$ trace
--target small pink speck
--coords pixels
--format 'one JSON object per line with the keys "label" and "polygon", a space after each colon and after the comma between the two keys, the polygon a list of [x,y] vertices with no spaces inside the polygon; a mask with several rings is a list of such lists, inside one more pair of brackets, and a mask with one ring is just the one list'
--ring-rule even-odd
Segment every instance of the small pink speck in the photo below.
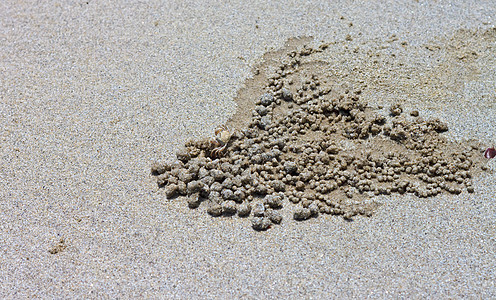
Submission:
{"label": "small pink speck", "polygon": [[489,148],[485,150],[484,155],[486,158],[491,159],[489,158],[494,158],[496,155],[496,150],[493,148]]}

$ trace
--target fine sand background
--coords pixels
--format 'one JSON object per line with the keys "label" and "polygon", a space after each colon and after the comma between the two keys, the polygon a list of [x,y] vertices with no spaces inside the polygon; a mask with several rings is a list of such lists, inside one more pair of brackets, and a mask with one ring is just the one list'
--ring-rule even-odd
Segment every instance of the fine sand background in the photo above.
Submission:
{"label": "fine sand background", "polygon": [[[496,59],[496,5],[494,1],[462,1],[450,4],[440,1],[282,1],[276,4],[260,1],[221,3],[214,1],[121,1],[103,2],[81,1],[4,1],[0,2],[0,298],[40,297],[44,298],[131,297],[162,298],[317,298],[334,296],[375,297],[496,298],[496,192],[494,172],[486,172],[474,180],[476,193],[421,199],[410,196],[382,198],[384,204],[372,218],[357,217],[352,223],[327,215],[301,223],[286,218],[281,225],[262,233],[252,230],[247,219],[209,217],[204,210],[190,210],[184,201],[167,201],[150,174],[150,166],[154,160],[173,159],[174,152],[188,139],[211,136],[216,126],[225,122],[236,112],[236,94],[266,51],[281,48],[290,37],[313,36],[315,41],[326,41],[336,47],[336,55],[326,58],[351,81],[366,82],[370,89],[363,95],[368,101],[387,105],[396,100],[425,114],[440,117],[450,125],[449,137],[458,141],[475,138],[490,146],[496,144]],[[351,47],[369,50],[349,55]]]}

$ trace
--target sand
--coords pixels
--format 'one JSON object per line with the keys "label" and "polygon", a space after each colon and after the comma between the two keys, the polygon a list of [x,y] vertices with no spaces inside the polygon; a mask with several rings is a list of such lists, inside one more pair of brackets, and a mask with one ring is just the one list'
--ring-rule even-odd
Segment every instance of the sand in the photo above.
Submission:
{"label": "sand", "polygon": [[[304,222],[286,222],[266,232],[252,231],[247,220],[236,218],[213,218],[200,210],[190,210],[184,202],[165,200],[150,173],[150,166],[156,159],[172,159],[175,152],[187,139],[207,137],[236,113],[236,95],[266,51],[281,48],[290,37],[313,36],[316,42],[326,41],[336,46],[334,67],[353,83],[365,80],[370,86],[366,101],[387,105],[392,99],[449,123],[449,137],[457,141],[475,138],[489,146],[496,144],[493,122],[496,115],[494,40],[496,5],[490,1],[468,1],[450,5],[434,2],[400,1],[327,2],[237,3],[131,2],[16,3],[0,3],[0,99],[0,200],[1,231],[0,298],[40,297],[45,298],[119,297],[174,298],[266,298],[373,297],[490,298],[496,296],[494,251],[496,244],[495,174],[490,172],[474,179],[475,193],[419,199],[411,195],[384,197],[384,203],[374,216],[349,222],[327,215]],[[361,47],[376,56],[381,44],[396,43],[374,60],[365,50],[350,56],[346,47]]]}

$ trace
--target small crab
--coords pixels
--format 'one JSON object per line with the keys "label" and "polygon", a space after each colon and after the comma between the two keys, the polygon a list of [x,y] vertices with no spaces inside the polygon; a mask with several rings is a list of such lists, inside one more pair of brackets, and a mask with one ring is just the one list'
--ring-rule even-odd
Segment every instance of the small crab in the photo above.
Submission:
{"label": "small crab", "polygon": [[234,133],[235,132],[225,125],[222,125],[215,130],[215,137],[211,139],[210,144],[211,142],[211,145],[215,147],[215,148],[211,150],[211,156],[214,158],[219,157],[226,148],[230,140]]}

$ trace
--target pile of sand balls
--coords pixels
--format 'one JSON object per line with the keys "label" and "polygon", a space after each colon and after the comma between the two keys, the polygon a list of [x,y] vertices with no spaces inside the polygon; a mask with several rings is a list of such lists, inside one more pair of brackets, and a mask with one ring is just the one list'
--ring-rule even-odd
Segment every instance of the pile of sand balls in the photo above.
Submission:
{"label": "pile of sand balls", "polygon": [[382,113],[360,100],[361,91],[340,90],[323,74],[310,74],[300,58],[325,49],[325,44],[317,49],[306,48],[290,52],[286,63],[281,64],[275,73],[267,78],[264,94],[256,100],[249,126],[243,129],[232,130],[225,149],[218,153],[214,149],[219,146],[210,139],[189,142],[176,153],[177,161],[170,163],[154,163],[151,173],[156,176],[159,187],[164,188],[167,198],[185,197],[190,208],[206,207],[207,212],[214,217],[229,216],[250,217],[254,230],[265,230],[283,221],[281,210],[285,207],[293,207],[293,218],[298,221],[307,220],[320,214],[340,215],[349,220],[357,215],[371,216],[376,206],[373,202],[364,200],[380,195],[411,193],[421,198],[434,196],[444,193],[458,194],[464,191],[473,192],[472,177],[480,156],[478,144],[463,145],[449,142],[441,133],[448,130],[447,125],[437,119],[424,120],[416,110],[406,114],[400,105],[393,104],[387,113]]}

